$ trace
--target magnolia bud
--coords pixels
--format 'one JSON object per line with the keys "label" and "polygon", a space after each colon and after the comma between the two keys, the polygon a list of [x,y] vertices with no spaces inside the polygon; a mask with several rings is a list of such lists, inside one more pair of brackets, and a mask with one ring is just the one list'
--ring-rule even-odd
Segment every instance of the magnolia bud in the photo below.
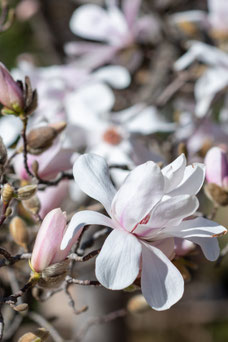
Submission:
{"label": "magnolia bud", "polygon": [[34,185],[29,185],[22,187],[17,190],[17,198],[20,200],[28,200],[32,197],[33,197],[37,190],[37,185],[36,185],[32,184]]}
{"label": "magnolia bud", "polygon": [[8,70],[6,68],[1,62],[0,65],[0,102],[5,108],[3,109],[3,113],[5,114],[9,113],[14,114],[19,114],[23,112],[24,106],[24,102],[23,93],[21,88],[18,83],[14,81]]}
{"label": "magnolia bud", "polygon": [[206,174],[206,179],[208,183],[214,183],[221,187],[223,187],[223,180],[227,175],[228,177],[228,162],[225,151],[222,149],[218,147],[212,147],[207,153],[205,158]]}
{"label": "magnolia bud", "polygon": [[44,126],[31,130],[27,136],[28,149],[29,153],[34,154],[39,154],[43,152],[51,146],[54,140],[60,132],[62,132],[65,127],[66,127],[66,123],[64,122],[61,122],[47,126]]}
{"label": "magnolia bud", "polygon": [[54,288],[58,288],[62,283],[64,281],[67,274],[70,261],[69,259],[66,259],[61,262],[53,264],[44,269],[41,273],[41,276],[38,282],[38,285],[43,288],[50,288],[48,289]]}
{"label": "magnolia bud", "polygon": [[228,192],[224,189],[218,185],[214,183],[209,183],[205,185],[204,188],[205,193],[209,199],[213,201],[217,206],[227,206],[228,204]]}
{"label": "magnolia bud", "polygon": [[28,304],[27,303],[24,303],[17,305],[13,307],[14,310],[18,312],[22,312],[27,310],[28,308]]}
{"label": "magnolia bud", "polygon": [[49,333],[45,328],[40,328],[33,333],[30,332],[23,335],[18,341],[19,342],[42,342],[46,341],[50,334]]}
{"label": "magnolia bud", "polygon": [[41,207],[39,199],[36,195],[27,200],[23,200],[22,203],[24,208],[30,212],[31,214],[35,215],[39,213]]}
{"label": "magnolia bud", "polygon": [[14,195],[14,189],[11,185],[7,183],[8,184],[5,184],[2,190],[2,199],[4,203],[9,203],[9,202],[12,198]]}
{"label": "magnolia bud", "polygon": [[9,227],[10,231],[10,233],[15,243],[27,250],[27,246],[29,241],[29,236],[25,222],[19,217],[17,216],[11,220]]}

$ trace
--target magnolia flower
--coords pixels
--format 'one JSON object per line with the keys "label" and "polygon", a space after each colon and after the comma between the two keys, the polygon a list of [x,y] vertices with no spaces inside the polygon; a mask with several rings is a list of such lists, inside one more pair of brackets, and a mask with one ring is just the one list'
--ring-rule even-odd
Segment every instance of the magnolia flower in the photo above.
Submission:
{"label": "magnolia flower", "polygon": [[60,210],[60,207],[49,212],[45,217],[42,223],[37,236],[33,250],[31,260],[31,266],[34,271],[38,273],[42,271],[47,267],[53,264],[63,261],[68,255],[70,250],[73,243],[68,245],[64,251],[60,250],[60,246],[67,224],[66,214]]}
{"label": "magnolia flower", "polygon": [[91,211],[81,211],[74,215],[67,229],[61,244],[62,249],[68,248],[77,234],[85,225],[94,224],[107,226],[113,229],[106,240],[96,261],[96,276],[100,283],[107,288],[115,290],[124,289],[133,283],[137,277],[141,277],[141,283],[142,293],[151,307],[157,310],[164,310],[169,308],[183,296],[184,282],[180,273],[170,260],[174,257],[174,237],[186,239],[200,245],[206,257],[210,260],[215,260],[219,254],[219,246],[215,236],[226,233],[226,229],[218,224],[201,217],[193,219],[188,218],[195,213],[199,204],[195,196],[202,186],[204,179],[204,168],[202,164],[194,164],[186,167],[186,160],[183,154],[162,170],[151,160],[137,167],[131,171],[118,191],[114,187],[109,177],[108,165],[102,157],[91,154],[86,154],[79,157],[74,165],[73,171],[75,179],[81,189],[91,197],[102,203],[110,217]]}
{"label": "magnolia flower", "polygon": [[0,103],[4,106],[9,110],[13,112],[20,113],[23,111],[24,106],[24,102],[23,93],[21,88],[18,83],[14,81],[14,80],[7,69],[6,68],[1,62],[0,65]]}
{"label": "magnolia flower", "polygon": [[[73,55],[84,55],[82,61],[83,65],[96,67],[104,64],[112,60],[118,52],[125,48],[133,47],[133,44],[140,42],[156,41],[160,34],[160,25],[157,19],[153,15],[148,15],[141,18],[137,18],[139,11],[141,0],[124,0],[121,9],[117,6],[117,1],[108,0],[106,10],[99,6],[94,4],[89,4],[81,6],[74,12],[70,21],[70,28],[73,33],[83,38],[98,41],[103,43],[72,42],[67,44],[65,48],[66,53]],[[136,50],[131,54],[132,60],[130,63],[134,69],[138,65],[142,58],[141,53]],[[129,60],[126,66],[129,67]]]}

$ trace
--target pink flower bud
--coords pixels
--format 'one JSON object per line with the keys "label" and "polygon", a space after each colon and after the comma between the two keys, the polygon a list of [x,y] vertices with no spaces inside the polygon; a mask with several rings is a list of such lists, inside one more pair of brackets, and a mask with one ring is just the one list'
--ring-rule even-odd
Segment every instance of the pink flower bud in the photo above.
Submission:
{"label": "pink flower bud", "polygon": [[0,103],[8,109],[18,113],[22,111],[24,107],[24,100],[22,91],[20,87],[17,82],[15,82],[9,72],[6,68],[1,62],[0,64]]}
{"label": "pink flower bud", "polygon": [[210,183],[214,183],[222,187],[224,179],[228,176],[228,162],[226,154],[222,148],[218,147],[212,147],[207,153],[205,158],[206,172],[206,178],[209,184]]}
{"label": "pink flower bud", "polygon": [[33,250],[31,261],[31,265],[34,271],[40,272],[50,265],[63,261],[68,255],[72,245],[75,243],[76,239],[73,239],[71,244],[64,250],[60,250],[60,246],[67,224],[66,215],[59,207],[49,212],[45,217],[42,223],[37,236]]}

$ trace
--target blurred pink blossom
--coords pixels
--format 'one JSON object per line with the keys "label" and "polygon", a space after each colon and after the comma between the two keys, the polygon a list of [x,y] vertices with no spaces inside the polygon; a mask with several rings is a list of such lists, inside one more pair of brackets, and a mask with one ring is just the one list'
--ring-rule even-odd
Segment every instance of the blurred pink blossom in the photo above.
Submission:
{"label": "blurred pink blossom", "polygon": [[220,186],[221,187],[225,186],[226,188],[228,181],[228,161],[227,157],[226,152],[223,148],[217,147],[212,147],[207,153],[205,158],[206,174],[206,178],[208,183],[214,183]]}

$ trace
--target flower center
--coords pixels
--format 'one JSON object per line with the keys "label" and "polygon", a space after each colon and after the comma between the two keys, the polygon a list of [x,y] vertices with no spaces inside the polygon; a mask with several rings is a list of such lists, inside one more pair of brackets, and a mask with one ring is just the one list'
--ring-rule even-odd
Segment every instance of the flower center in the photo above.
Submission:
{"label": "flower center", "polygon": [[135,225],[131,231],[132,234],[136,229],[138,226],[138,225],[143,224],[147,224],[150,218],[150,214],[149,214],[145,216],[140,222]]}
{"label": "flower center", "polygon": [[122,141],[122,137],[117,130],[113,127],[112,127],[108,129],[104,132],[103,136],[103,140],[108,143],[112,145],[117,145]]}

